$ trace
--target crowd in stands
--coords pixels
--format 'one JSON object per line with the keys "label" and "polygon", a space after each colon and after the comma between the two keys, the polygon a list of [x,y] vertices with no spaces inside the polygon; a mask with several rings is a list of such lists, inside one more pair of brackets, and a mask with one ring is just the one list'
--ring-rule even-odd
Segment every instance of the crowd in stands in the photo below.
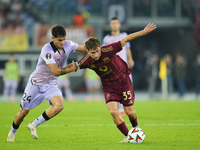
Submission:
{"label": "crowd in stands", "polygon": [[[160,76],[159,76],[161,69],[160,62],[161,64],[161,59],[164,59],[166,64],[167,70],[167,91],[169,98],[171,94],[175,93],[177,91],[178,94],[180,98],[183,98],[187,92],[191,90],[187,85],[187,77],[190,77],[190,81],[193,86],[193,92],[195,88],[196,98],[196,99],[200,99],[200,52],[195,58],[192,63],[188,63],[187,58],[184,54],[179,51],[176,51],[173,55],[169,54],[166,54],[162,57],[158,57],[160,56],[155,53],[153,53],[149,51],[145,51],[144,53],[140,53],[138,54],[138,58],[135,62],[135,65],[133,69],[134,73],[133,78],[134,88],[139,89],[141,85],[146,85],[149,96],[149,98],[158,98],[156,94],[154,93],[158,92],[162,92],[162,84]],[[188,70],[192,70],[192,73],[189,73]]]}
{"label": "crowd in stands", "polygon": [[22,21],[21,14],[22,10],[22,6],[20,2],[17,0],[1,0],[0,3],[0,26],[1,28],[10,27],[14,27],[21,26],[23,22]]}
{"label": "crowd in stands", "polygon": [[[80,14],[84,11],[85,11],[91,14],[98,14],[102,15],[103,13],[103,1],[95,0],[61,0],[57,1],[53,0],[20,0],[1,0],[0,3],[0,27],[14,27],[24,25],[29,25],[34,23],[35,22],[34,17],[29,16],[29,12],[23,8],[28,4],[35,8],[43,13],[52,13],[59,10],[60,11],[72,14]],[[152,1],[150,0],[135,0],[133,3],[133,15],[137,17],[150,17],[152,12]],[[158,0],[157,3],[157,12],[158,16],[169,17],[175,16],[175,10],[176,4],[174,0]],[[191,7],[199,8],[200,5],[198,0],[188,1],[190,0],[185,0],[181,1],[181,10],[182,16],[190,16],[191,12]],[[120,3],[128,4],[128,0],[108,0],[107,3],[108,5],[113,4],[122,4]]]}

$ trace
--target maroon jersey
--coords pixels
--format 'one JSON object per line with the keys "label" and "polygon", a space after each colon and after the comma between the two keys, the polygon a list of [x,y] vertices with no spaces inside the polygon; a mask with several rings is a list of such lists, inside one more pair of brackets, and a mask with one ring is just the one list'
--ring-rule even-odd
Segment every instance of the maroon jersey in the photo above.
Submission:
{"label": "maroon jersey", "polygon": [[116,53],[122,50],[121,41],[114,43],[101,47],[101,51],[102,53],[100,58],[96,61],[93,59],[88,55],[85,56],[78,62],[81,69],[84,68],[89,68],[93,70],[99,75],[102,82],[103,90],[106,103],[110,102],[111,101],[117,101],[121,103],[125,106],[129,106],[133,105],[135,97],[133,88],[132,87],[132,83],[130,79],[129,74],[131,73],[131,69],[128,67],[127,63],[122,60]]}
{"label": "maroon jersey", "polygon": [[114,43],[101,47],[101,51],[102,53],[100,58],[96,61],[89,56],[88,54],[81,59],[78,63],[80,64],[80,69],[87,68],[89,68],[93,70],[99,75],[103,85],[110,85],[114,83],[121,82],[123,81],[125,76],[130,74],[131,73],[131,69],[128,66],[116,53],[122,50],[121,41]]}

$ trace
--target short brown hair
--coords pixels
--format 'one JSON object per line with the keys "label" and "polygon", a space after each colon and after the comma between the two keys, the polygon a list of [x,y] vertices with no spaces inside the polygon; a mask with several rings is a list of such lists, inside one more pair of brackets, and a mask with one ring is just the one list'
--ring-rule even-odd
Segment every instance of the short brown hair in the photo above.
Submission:
{"label": "short brown hair", "polygon": [[85,43],[85,45],[88,50],[95,49],[100,46],[100,44],[99,40],[95,37],[90,37]]}

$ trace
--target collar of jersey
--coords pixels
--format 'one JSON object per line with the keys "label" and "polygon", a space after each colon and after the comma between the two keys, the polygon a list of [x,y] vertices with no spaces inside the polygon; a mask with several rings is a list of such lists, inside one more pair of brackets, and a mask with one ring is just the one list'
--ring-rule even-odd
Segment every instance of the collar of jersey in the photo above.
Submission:
{"label": "collar of jersey", "polygon": [[[60,55],[60,53],[58,49],[57,49],[53,42],[52,40],[50,43],[55,54],[57,50]],[[65,54],[65,52],[64,48],[62,48],[64,52]]]}

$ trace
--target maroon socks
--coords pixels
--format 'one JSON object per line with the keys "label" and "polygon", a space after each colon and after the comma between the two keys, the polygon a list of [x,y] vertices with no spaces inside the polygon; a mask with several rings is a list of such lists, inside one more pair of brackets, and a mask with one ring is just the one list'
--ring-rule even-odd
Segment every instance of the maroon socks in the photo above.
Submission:
{"label": "maroon socks", "polygon": [[135,119],[129,118],[130,121],[133,127],[136,127],[138,125],[137,120],[137,116]]}
{"label": "maroon socks", "polygon": [[127,136],[129,131],[126,125],[125,126],[125,122],[122,123],[118,125],[117,126],[118,129],[126,136]]}

